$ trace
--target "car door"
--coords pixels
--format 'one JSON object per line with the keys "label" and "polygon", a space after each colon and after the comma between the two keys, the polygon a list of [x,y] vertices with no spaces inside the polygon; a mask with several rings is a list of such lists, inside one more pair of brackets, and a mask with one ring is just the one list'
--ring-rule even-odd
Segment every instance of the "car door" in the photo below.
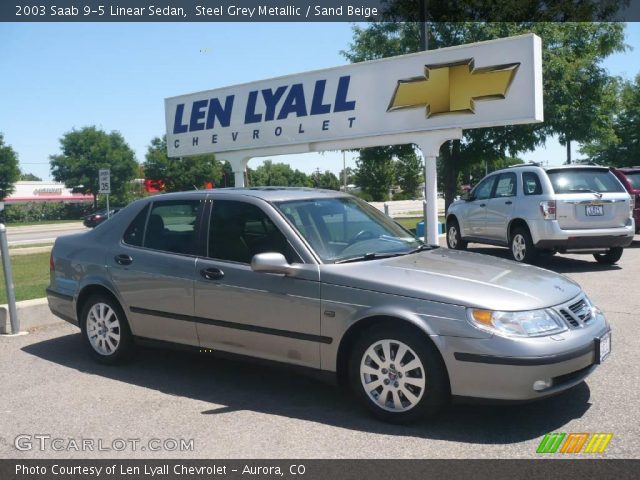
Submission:
{"label": "car door", "polygon": [[487,203],[484,229],[486,238],[497,241],[507,242],[507,227],[512,217],[514,209],[514,204],[517,194],[517,178],[515,172],[504,172],[499,175],[491,198]]}
{"label": "car door", "polygon": [[[265,201],[247,198],[243,200],[223,200],[213,199],[209,205],[210,211],[208,226],[207,255],[197,259],[195,285],[195,314],[198,319],[197,330],[202,347],[317,368],[320,366],[320,291],[318,264],[304,264],[281,229],[287,224]],[[268,252],[280,253],[297,267],[295,275],[270,274],[253,271],[250,265],[253,255]]]}
{"label": "car door", "polygon": [[494,187],[497,175],[492,175],[482,180],[472,191],[470,195],[470,199],[465,205],[465,213],[462,220],[463,224],[461,226],[465,236],[485,237],[486,208]]}
{"label": "car door", "polygon": [[205,198],[201,195],[178,200],[161,200],[148,204],[131,223],[125,232],[122,241],[110,251],[107,260],[113,281],[128,308],[127,315],[134,335],[146,338],[190,345],[198,345],[197,333],[193,319],[194,289],[193,271],[195,267],[198,244],[197,226],[200,221]]}

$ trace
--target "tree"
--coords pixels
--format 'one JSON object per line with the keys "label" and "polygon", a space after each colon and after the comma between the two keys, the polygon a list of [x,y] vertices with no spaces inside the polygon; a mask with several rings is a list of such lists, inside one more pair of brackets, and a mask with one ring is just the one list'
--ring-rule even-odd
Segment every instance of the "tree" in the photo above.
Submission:
{"label": "tree", "polygon": [[13,193],[15,182],[19,180],[20,170],[18,164],[18,156],[11,146],[5,144],[3,135],[0,132],[0,200],[2,200]]}
{"label": "tree", "polygon": [[587,155],[589,161],[599,164],[619,167],[639,165],[640,161],[640,107],[640,75],[637,75],[634,82],[620,82],[614,87],[618,105],[617,109],[618,113],[614,118],[613,125],[613,137],[596,136],[582,148],[581,152]]}
{"label": "tree", "polygon": [[21,181],[41,181],[43,180],[39,177],[31,173],[21,173],[19,179]]}
{"label": "tree", "polygon": [[318,168],[312,176],[312,181],[315,188],[335,190],[340,190],[340,182],[336,176],[331,171],[327,170],[321,173]]}
{"label": "tree", "polygon": [[177,158],[169,158],[167,155],[166,136],[153,138],[148,148],[143,165],[145,178],[157,181],[162,181],[166,192],[182,191],[205,188],[209,182],[213,183],[220,180],[223,176],[223,167],[213,154],[208,154]]}
{"label": "tree", "polygon": [[76,192],[93,195],[94,199],[94,208],[97,207],[98,183],[98,174],[100,169],[110,169],[111,175],[111,189],[113,194],[117,195],[124,194],[130,181],[135,178],[139,166],[135,159],[134,151],[129,147],[120,133],[114,130],[109,134],[93,126],[67,132],[60,140],[61,155],[50,155],[51,174],[55,180],[61,182]]}
{"label": "tree", "polygon": [[395,166],[397,183],[402,188],[404,198],[417,199],[419,187],[422,182],[423,168],[423,162],[411,146],[405,146],[404,150],[399,153]]}
{"label": "tree", "polygon": [[[346,167],[347,185],[351,185],[355,183],[356,179],[357,171],[356,169],[350,167]],[[339,180],[341,185],[345,184],[344,183],[345,169],[344,169],[340,171],[339,176]]]}
{"label": "tree", "polygon": [[362,149],[356,162],[358,169],[356,184],[361,187],[366,194],[370,195],[373,201],[382,201],[387,200],[389,191],[393,184],[395,171],[393,157],[394,151],[394,147],[374,147],[370,148]]}
{"label": "tree", "polygon": [[302,187],[311,186],[311,181],[305,173],[298,170],[293,170],[288,164],[282,163],[274,163],[270,160],[265,160],[262,164],[255,169],[250,171],[251,184],[257,186],[295,186]]}
{"label": "tree", "polygon": [[[550,135],[556,135],[569,148],[572,141],[584,142],[596,132],[604,135],[611,130],[612,103],[610,93],[610,80],[600,62],[610,54],[624,49],[624,25],[619,23],[522,23],[438,22],[429,24],[429,42],[432,49],[532,32],[542,36],[543,52],[545,123],[537,125],[510,126],[466,131],[462,141],[446,142],[440,152],[441,172],[447,207],[453,201],[460,172],[472,164],[518,154],[543,144]],[[355,26],[353,41],[345,55],[348,60],[356,62],[419,51],[419,23],[379,22],[369,24],[365,27]]]}

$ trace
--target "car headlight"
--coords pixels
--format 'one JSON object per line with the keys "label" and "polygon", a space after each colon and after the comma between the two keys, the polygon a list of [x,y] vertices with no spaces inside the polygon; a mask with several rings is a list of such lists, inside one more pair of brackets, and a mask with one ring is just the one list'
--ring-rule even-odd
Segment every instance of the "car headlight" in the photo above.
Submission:
{"label": "car headlight", "polygon": [[469,308],[467,311],[467,315],[471,323],[478,328],[498,335],[510,337],[530,337],[548,335],[562,332],[568,330],[563,321],[554,311],[547,309],[513,312],[494,311]]}

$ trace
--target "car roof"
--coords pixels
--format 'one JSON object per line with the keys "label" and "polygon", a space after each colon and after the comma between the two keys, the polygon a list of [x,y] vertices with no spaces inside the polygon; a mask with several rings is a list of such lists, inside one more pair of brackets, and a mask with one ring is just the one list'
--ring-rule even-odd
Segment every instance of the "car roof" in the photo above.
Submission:
{"label": "car roof", "polygon": [[186,193],[193,194],[211,195],[222,198],[233,195],[243,195],[262,199],[266,201],[274,202],[309,199],[347,197],[352,196],[339,191],[301,187],[288,187],[266,186],[265,187],[225,188],[221,188],[201,190],[186,192],[179,192],[164,194],[161,195],[162,198],[168,198]]}

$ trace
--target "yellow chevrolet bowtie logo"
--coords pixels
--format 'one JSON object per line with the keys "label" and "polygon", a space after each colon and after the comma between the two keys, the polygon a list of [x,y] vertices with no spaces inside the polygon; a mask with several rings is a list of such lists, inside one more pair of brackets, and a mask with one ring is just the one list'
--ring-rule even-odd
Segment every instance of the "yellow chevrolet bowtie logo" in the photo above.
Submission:
{"label": "yellow chevrolet bowtie logo", "polygon": [[424,76],[399,81],[387,111],[420,107],[425,107],[427,118],[435,115],[451,113],[474,113],[474,100],[487,99],[504,99],[507,91],[519,66],[519,62],[475,69],[473,59],[463,61],[450,64],[426,65]]}

